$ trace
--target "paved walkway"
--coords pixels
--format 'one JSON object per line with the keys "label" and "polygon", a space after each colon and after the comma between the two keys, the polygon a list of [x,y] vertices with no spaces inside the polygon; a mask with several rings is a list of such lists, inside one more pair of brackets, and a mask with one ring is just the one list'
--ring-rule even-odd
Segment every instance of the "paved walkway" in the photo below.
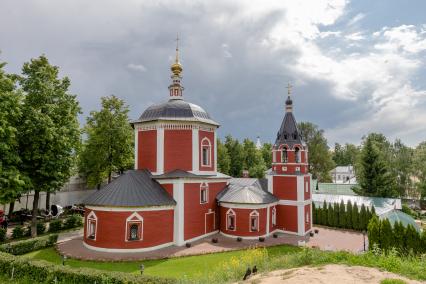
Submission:
{"label": "paved walkway", "polygon": [[[267,237],[264,242],[260,242],[257,240],[244,240],[238,243],[236,239],[226,237],[219,234],[216,234],[191,243],[190,249],[185,246],[180,247],[176,246],[172,246],[165,248],[147,252],[123,253],[111,253],[94,251],[86,248],[83,244],[82,236],[57,244],[57,249],[59,253],[68,257],[72,258],[88,260],[107,261],[124,261],[155,259],[162,259],[182,256],[197,255],[209,253],[220,252],[243,249],[255,246],[271,246],[285,244],[298,245],[299,240],[306,241],[308,237],[302,237],[285,234],[279,234],[278,238]],[[211,243],[212,238],[218,238],[218,243]]]}
{"label": "paved walkway", "polygon": [[[61,234],[58,241],[57,248],[59,253],[71,258],[87,260],[108,261],[130,261],[152,259],[159,259],[183,256],[195,255],[235,250],[247,248],[255,246],[271,246],[285,244],[298,245],[300,241],[306,241],[306,245],[310,247],[317,247],[323,250],[346,250],[354,252],[359,252],[363,250],[363,237],[362,233],[351,231],[339,230],[322,227],[313,227],[320,232],[312,237],[302,237],[286,234],[279,233],[277,238],[269,237],[265,239],[264,243],[257,240],[244,240],[238,243],[236,239],[225,237],[219,234],[214,235],[191,243],[191,248],[174,246],[148,252],[126,253],[111,253],[94,251],[84,247],[82,239],[83,230],[74,231]],[[212,238],[217,238],[219,243],[211,243]]]}

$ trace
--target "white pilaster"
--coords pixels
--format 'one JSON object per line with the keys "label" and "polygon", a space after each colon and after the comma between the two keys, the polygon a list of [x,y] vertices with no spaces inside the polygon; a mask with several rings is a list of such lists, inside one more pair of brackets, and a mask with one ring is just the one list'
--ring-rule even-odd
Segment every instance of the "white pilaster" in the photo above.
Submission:
{"label": "white pilaster", "polygon": [[138,164],[138,134],[139,132],[136,126],[135,125],[134,134],[134,169],[137,170]]}
{"label": "white pilaster", "polygon": [[214,133],[214,171],[217,172],[217,135],[215,130]]}
{"label": "white pilaster", "polygon": [[199,129],[194,127],[192,130],[192,166],[193,172],[198,172],[199,170]]}
{"label": "white pilaster", "polygon": [[273,193],[273,175],[267,175],[268,186],[268,190],[272,195]]}
{"label": "white pilaster", "polygon": [[269,235],[270,231],[270,212],[271,208],[269,205],[267,208],[267,219],[266,230],[266,234]]}
{"label": "white pilaster", "polygon": [[300,236],[304,236],[305,234],[304,218],[305,218],[304,210],[304,206],[299,206],[297,207],[298,223],[298,235]]}
{"label": "white pilaster", "polygon": [[297,200],[299,201],[303,201],[304,199],[304,176],[299,176],[301,175],[297,176]]}
{"label": "white pilaster", "polygon": [[162,174],[164,171],[164,128],[157,128],[157,174]]}
{"label": "white pilaster", "polygon": [[184,182],[181,180],[177,180],[173,185],[173,197],[177,203],[174,213],[174,243],[179,246],[183,245],[184,243]]}

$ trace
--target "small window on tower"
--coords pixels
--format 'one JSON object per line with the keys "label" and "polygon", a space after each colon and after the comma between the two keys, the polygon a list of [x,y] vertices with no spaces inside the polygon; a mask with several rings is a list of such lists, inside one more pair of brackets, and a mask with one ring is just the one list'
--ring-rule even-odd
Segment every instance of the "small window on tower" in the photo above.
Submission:
{"label": "small window on tower", "polygon": [[288,152],[286,147],[285,146],[282,150],[282,163],[287,163],[288,161]]}
{"label": "small window on tower", "polygon": [[300,150],[297,146],[295,149],[295,161],[296,163],[300,163],[301,158],[300,154]]}
{"label": "small window on tower", "polygon": [[227,222],[226,226],[227,230],[234,231],[236,230],[236,217],[235,213],[231,208],[227,213],[227,217],[226,222]]}
{"label": "small window on tower", "polygon": [[202,183],[200,189],[200,203],[203,204],[208,202],[208,185],[206,183]]}
{"label": "small window on tower", "polygon": [[201,145],[202,153],[202,166],[211,166],[211,144],[209,140],[210,139],[204,138],[202,141]]}
{"label": "small window on tower", "polygon": [[259,229],[259,213],[256,211],[252,211],[254,212],[250,213],[250,231],[258,231]]}

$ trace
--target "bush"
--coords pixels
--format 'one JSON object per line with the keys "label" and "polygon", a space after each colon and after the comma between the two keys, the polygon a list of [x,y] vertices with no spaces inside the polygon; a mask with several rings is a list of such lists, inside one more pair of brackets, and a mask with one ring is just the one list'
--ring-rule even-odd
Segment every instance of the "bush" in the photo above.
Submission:
{"label": "bush", "polygon": [[0,228],[0,243],[5,241],[6,239],[7,230],[3,228]]}
{"label": "bush", "polygon": [[49,229],[48,231],[53,233],[55,232],[59,232],[62,228],[62,221],[58,219],[54,220],[52,220],[49,225]]}
{"label": "bush", "polygon": [[56,243],[58,236],[56,233],[51,235],[45,236],[14,242],[0,245],[0,252],[5,252],[14,255],[21,255],[37,250],[49,247],[51,247]]}
{"label": "bush", "polygon": [[23,237],[24,235],[24,228],[21,226],[16,226],[12,231],[12,239],[18,239]]}
{"label": "bush", "polygon": [[64,223],[63,226],[65,229],[69,229],[81,226],[83,223],[82,217],[80,215],[74,214],[66,218]]}
{"label": "bush", "polygon": [[240,242],[242,241],[242,238],[241,237],[237,237],[237,241]]}
{"label": "bush", "polygon": [[150,284],[157,283],[161,284],[176,283],[176,280],[165,278],[147,276],[133,275],[129,273],[103,271],[86,268],[79,268],[77,269],[66,266],[62,266],[49,263],[45,261],[36,261],[3,253],[0,253],[0,273],[10,278],[13,269],[14,273],[14,278],[27,280],[31,279],[31,283],[87,283],[110,284]]}
{"label": "bush", "polygon": [[40,235],[45,233],[46,229],[46,224],[44,223],[37,223],[37,235]]}

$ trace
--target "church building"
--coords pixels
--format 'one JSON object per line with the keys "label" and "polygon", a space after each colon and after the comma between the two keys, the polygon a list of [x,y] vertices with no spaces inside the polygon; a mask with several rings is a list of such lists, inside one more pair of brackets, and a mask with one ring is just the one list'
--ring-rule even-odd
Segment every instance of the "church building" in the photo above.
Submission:
{"label": "church building", "polygon": [[148,107],[137,120],[133,122],[135,142],[135,162],[134,169],[126,172],[101,189],[94,193],[85,200],[85,212],[84,245],[90,249],[109,252],[136,252],[153,250],[173,245],[180,246],[214,234],[219,233],[230,238],[255,239],[267,237],[276,232],[305,236],[310,231],[312,225],[311,208],[310,176],[308,172],[308,150],[299,133],[293,111],[293,104],[289,94],[285,104],[285,114],[272,151],[272,167],[266,174],[266,179],[244,178],[233,178],[217,171],[217,131],[219,124],[201,107],[186,101],[183,95],[184,88],[181,83],[183,68],[179,61],[179,51],[176,47],[176,58],[171,67],[172,75],[168,101]]}

